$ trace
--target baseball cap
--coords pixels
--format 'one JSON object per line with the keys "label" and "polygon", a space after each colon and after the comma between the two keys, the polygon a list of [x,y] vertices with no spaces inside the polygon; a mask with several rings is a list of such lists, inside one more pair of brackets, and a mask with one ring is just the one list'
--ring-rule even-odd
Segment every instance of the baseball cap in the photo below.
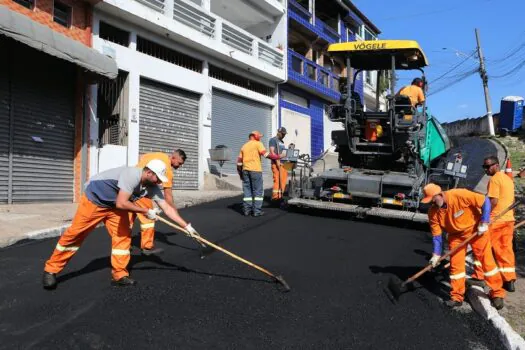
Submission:
{"label": "baseball cap", "polygon": [[146,167],[153,171],[162,182],[168,182],[168,179],[166,175],[166,165],[161,160],[157,159],[153,159],[146,164]]}
{"label": "baseball cap", "polygon": [[441,187],[435,184],[431,183],[430,183],[423,188],[423,192],[425,196],[421,201],[423,204],[430,203],[435,195],[440,194],[442,191]]}
{"label": "baseball cap", "polygon": [[287,134],[287,131],[285,127],[281,127],[276,131],[283,134]]}

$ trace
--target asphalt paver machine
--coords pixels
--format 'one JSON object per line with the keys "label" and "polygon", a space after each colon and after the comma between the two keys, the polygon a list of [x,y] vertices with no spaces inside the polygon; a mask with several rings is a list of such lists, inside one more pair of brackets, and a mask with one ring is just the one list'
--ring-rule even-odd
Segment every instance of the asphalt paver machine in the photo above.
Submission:
{"label": "asphalt paver machine", "polygon": [[[428,182],[440,182],[446,189],[456,186],[458,177],[465,177],[467,170],[459,154],[449,163],[443,162],[450,147],[450,142],[443,128],[427,108],[426,101],[420,107],[414,107],[408,96],[396,95],[396,72],[400,70],[414,70],[425,81],[424,67],[428,65],[426,56],[416,41],[402,40],[380,40],[339,43],[330,45],[328,51],[330,55],[337,56],[346,62],[347,77],[341,81],[341,103],[329,106],[327,115],[332,123],[342,123],[342,128],[332,132],[332,141],[336,148],[339,166],[316,173],[308,166],[296,169],[290,183],[288,205],[342,211],[359,214],[426,222],[426,215],[419,213],[423,187]],[[361,96],[354,90],[356,78],[363,71],[374,71],[384,77],[390,93],[386,95],[377,88],[376,103],[384,100],[384,108],[373,111],[365,110]]]}

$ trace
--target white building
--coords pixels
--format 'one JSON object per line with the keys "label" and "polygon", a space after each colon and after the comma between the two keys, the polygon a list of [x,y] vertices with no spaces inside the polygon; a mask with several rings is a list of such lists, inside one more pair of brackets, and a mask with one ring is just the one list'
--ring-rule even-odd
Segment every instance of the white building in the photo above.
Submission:
{"label": "white building", "polygon": [[137,163],[140,154],[155,151],[170,152],[180,147],[189,155],[186,164],[175,173],[175,188],[196,189],[203,186],[204,174],[210,170],[209,149],[219,145],[226,145],[232,149],[233,160],[223,166],[225,172],[234,172],[236,156],[251,130],[261,130],[265,135],[265,142],[277,127],[278,109],[277,84],[286,80],[287,21],[286,0],[104,0],[95,6],[93,22],[93,48],[116,59],[119,70],[119,79],[93,86],[90,101],[90,175],[123,164],[133,165]]}

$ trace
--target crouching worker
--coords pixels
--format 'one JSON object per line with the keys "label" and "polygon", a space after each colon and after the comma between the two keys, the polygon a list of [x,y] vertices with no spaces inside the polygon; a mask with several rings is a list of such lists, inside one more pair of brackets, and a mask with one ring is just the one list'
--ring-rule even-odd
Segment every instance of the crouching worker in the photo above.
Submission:
{"label": "crouching worker", "polygon": [[43,277],[43,288],[48,289],[55,289],[57,284],[56,275],[62,271],[67,263],[78,250],[85,238],[100,222],[104,223],[112,239],[111,261],[112,271],[112,285],[119,286],[133,286],[136,282],[129,277],[127,266],[130,260],[131,234],[128,212],[140,213],[146,215],[151,220],[156,220],[160,210],[156,209],[139,207],[132,202],[145,196],[153,199],[169,218],[194,235],[195,231],[191,225],[182,219],[177,210],[168,204],[165,200],[159,185],[167,181],[165,164],[161,160],[155,159],[147,163],[146,167],[142,168],[132,167],[122,167],[111,169],[93,176],[88,183],[70,227],[61,236],[52,255],[45,265]]}
{"label": "crouching worker", "polygon": [[[477,232],[477,237],[470,241],[473,253],[476,259],[481,262],[487,284],[491,288],[490,295],[493,306],[497,309],[504,308],[505,291],[502,287],[502,279],[492,253],[492,249],[489,236],[487,232],[490,219],[491,207],[490,200],[483,195],[464,189],[454,189],[443,192],[437,184],[429,184],[424,187],[424,197],[421,203],[433,203],[428,213],[430,227],[433,238],[433,253],[430,263],[436,268],[442,251],[442,234],[444,230],[448,233],[449,249],[452,250]],[[465,272],[466,259],[466,246],[459,250],[451,257],[450,276],[451,291],[450,300],[445,303],[450,308],[461,306],[464,300],[466,271]]]}

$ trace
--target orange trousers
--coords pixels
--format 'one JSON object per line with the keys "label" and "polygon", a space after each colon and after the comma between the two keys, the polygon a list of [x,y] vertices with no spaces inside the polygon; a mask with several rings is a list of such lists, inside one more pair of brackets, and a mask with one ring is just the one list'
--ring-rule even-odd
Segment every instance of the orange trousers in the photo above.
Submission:
{"label": "orange trousers", "polygon": [[276,163],[272,163],[273,183],[272,196],[272,200],[281,200],[283,197],[285,191],[288,174],[286,169],[282,165],[278,166]]}
{"label": "orange trousers", "polygon": [[[145,215],[132,212],[130,212],[129,217],[130,227],[132,228],[134,222],[136,217],[138,217],[140,223],[141,235],[141,249],[153,249],[154,245],[155,225],[155,221],[148,219]],[[134,202],[134,204],[142,208],[153,209],[153,201],[148,198],[144,197]]]}
{"label": "orange trousers", "polygon": [[[481,265],[487,284],[491,288],[490,295],[491,298],[500,297],[505,297],[505,291],[502,287],[503,282],[497,265],[492,254],[492,248],[489,235],[485,234],[474,238],[470,243],[471,247],[476,260],[481,262]],[[466,255],[467,247],[465,246],[454,254],[451,258],[450,274],[451,292],[451,299],[457,301],[463,301],[465,292],[466,266]],[[449,249],[451,250],[458,246],[475,232],[474,230],[469,230],[461,234],[449,234]]]}
{"label": "orange trousers", "polygon": [[112,277],[116,280],[128,275],[127,266],[130,260],[131,234],[129,227],[129,221],[127,212],[119,209],[100,207],[90,202],[84,194],[81,198],[78,208],[71,225],[61,236],[50,259],[46,262],[44,270],[47,272],[56,274],[62,271],[65,266],[78,250],[80,246],[87,236],[100,222],[104,223],[112,239],[111,261],[112,269]]}
{"label": "orange trousers", "polygon": [[[514,225],[514,221],[508,222],[497,222],[491,225],[488,234],[490,235],[490,239],[495,260],[498,266],[503,281],[507,282],[516,280],[515,263],[515,257],[513,249]],[[483,279],[485,277],[479,261],[475,260],[474,262],[475,266],[475,272],[472,278]]]}

